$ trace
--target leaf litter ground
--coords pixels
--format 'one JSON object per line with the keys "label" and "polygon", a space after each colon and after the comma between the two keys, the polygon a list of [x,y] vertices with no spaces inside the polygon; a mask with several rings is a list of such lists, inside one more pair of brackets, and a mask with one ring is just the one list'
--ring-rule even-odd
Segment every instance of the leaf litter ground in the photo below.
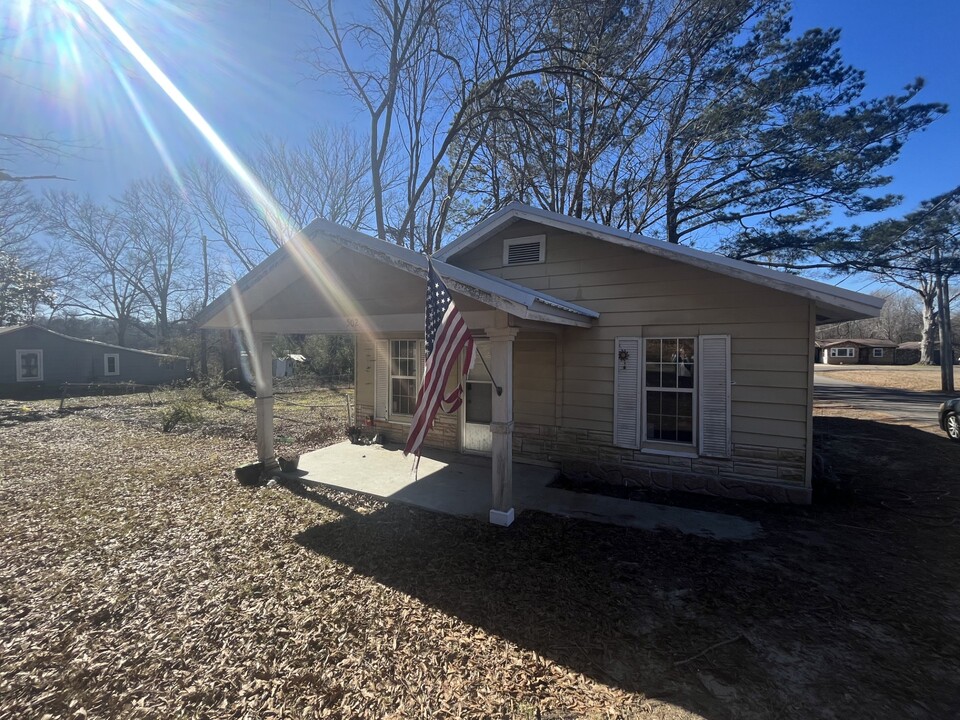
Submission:
{"label": "leaf litter ground", "polygon": [[[509,530],[331,491],[240,487],[231,470],[254,457],[253,417],[245,397],[202,405],[203,422],[160,433],[162,412],[176,399],[170,394],[152,406],[142,397],[73,400],[61,415],[54,402],[0,403],[0,717],[401,718],[786,718],[953,717],[960,711],[959,521],[960,447],[935,434],[867,419],[817,417],[817,445],[838,483],[812,508],[776,508],[716,502],[713,509],[761,521],[764,537],[747,543],[724,543],[666,532],[650,533],[525,513]],[[343,420],[314,393],[282,411],[277,431],[286,452],[299,452],[342,438]]]}

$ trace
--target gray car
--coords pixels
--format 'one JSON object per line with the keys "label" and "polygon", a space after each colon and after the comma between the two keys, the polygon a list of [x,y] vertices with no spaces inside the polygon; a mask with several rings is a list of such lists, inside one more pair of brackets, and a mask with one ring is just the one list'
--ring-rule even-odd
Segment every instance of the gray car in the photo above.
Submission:
{"label": "gray car", "polygon": [[960,397],[949,400],[939,406],[939,422],[940,426],[952,440],[960,442]]}

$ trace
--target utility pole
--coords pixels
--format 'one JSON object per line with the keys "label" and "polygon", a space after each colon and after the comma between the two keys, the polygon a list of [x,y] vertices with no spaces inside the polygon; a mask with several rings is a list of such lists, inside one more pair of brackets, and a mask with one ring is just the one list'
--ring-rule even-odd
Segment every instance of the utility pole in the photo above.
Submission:
{"label": "utility pole", "polygon": [[941,390],[946,393],[951,393],[955,391],[953,361],[952,333],[950,311],[949,280],[950,273],[942,270],[940,246],[938,245],[933,248],[939,321],[940,349]]}

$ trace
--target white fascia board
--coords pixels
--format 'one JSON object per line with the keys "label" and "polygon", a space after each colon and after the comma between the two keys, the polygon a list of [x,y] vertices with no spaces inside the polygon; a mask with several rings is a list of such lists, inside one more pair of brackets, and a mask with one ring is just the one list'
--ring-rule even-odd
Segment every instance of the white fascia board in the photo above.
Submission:
{"label": "white fascia board", "polygon": [[883,305],[882,299],[829,285],[821,282],[758,266],[742,261],[680,245],[676,245],[630,232],[532,207],[515,202],[510,204],[436,253],[435,257],[445,261],[485,240],[515,220],[527,220],[630,248],[647,252],[660,257],[684,263],[813,300],[832,310],[845,310],[867,317],[877,316]]}

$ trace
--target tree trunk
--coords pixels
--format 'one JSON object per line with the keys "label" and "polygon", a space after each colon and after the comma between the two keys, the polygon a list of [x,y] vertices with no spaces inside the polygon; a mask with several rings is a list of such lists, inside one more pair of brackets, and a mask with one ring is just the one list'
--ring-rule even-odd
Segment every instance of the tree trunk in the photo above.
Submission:
{"label": "tree trunk", "polygon": [[223,381],[229,383],[234,383],[241,386],[244,385],[243,373],[241,372],[240,359],[240,346],[234,332],[229,330],[221,330],[221,343],[222,373]]}
{"label": "tree trunk", "polygon": [[209,379],[208,355],[207,340],[207,332],[203,329],[199,329],[199,353],[200,375],[203,380]]}
{"label": "tree trunk", "polygon": [[935,304],[937,296],[935,293],[920,293],[922,304],[922,321],[923,321],[920,345],[920,356],[919,365],[934,365],[935,345],[937,337],[936,315]]}

